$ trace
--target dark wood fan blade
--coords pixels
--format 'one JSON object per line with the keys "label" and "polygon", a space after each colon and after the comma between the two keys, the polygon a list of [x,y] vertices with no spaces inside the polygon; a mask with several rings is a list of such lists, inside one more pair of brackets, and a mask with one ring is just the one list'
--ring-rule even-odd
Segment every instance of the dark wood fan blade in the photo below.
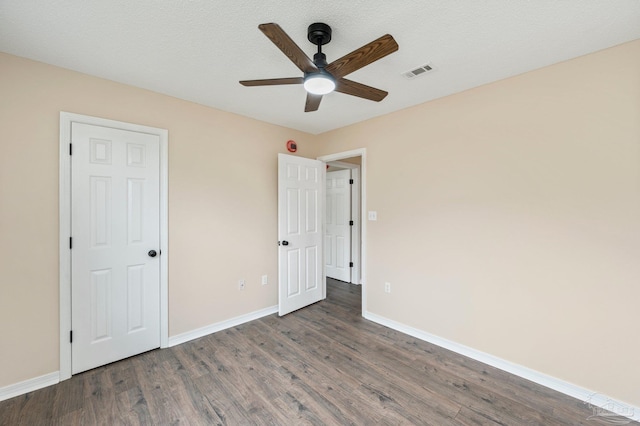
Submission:
{"label": "dark wood fan blade", "polygon": [[299,84],[304,84],[304,77],[294,77],[292,78],[282,78],[270,79],[252,80],[248,80],[240,81],[239,83],[245,86],[263,86],[276,85]]}
{"label": "dark wood fan blade", "polygon": [[336,86],[335,91],[346,94],[378,102],[385,98],[388,94],[388,92],[372,87],[353,81],[343,78],[336,80]]}
{"label": "dark wood fan blade", "polygon": [[316,95],[309,93],[307,93],[306,101],[305,106],[305,112],[310,112],[318,110],[321,101],[323,96],[321,95]]}
{"label": "dark wood fan blade", "polygon": [[300,69],[300,70],[306,73],[319,71],[314,63],[288,35],[284,31],[280,26],[274,23],[259,24],[259,29]]}
{"label": "dark wood fan blade", "polygon": [[360,48],[334,61],[325,67],[325,70],[332,74],[337,79],[343,77],[398,50],[398,45],[392,36],[387,34]]}

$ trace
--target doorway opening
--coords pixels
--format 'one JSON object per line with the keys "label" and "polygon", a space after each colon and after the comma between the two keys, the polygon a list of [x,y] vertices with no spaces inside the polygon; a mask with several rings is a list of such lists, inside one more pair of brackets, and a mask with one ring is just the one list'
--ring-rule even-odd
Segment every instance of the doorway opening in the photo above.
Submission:
{"label": "doorway opening", "polygon": [[[327,213],[325,217],[325,285],[329,291],[335,288],[340,288],[340,291],[350,291],[360,294],[362,316],[366,311],[366,215],[366,148],[354,150],[317,157],[321,161],[327,163]],[[341,237],[340,232],[344,232],[344,226],[341,230],[334,227],[336,220],[335,216],[339,211],[335,204],[338,199],[331,200],[330,184],[336,186],[335,181],[331,184],[330,177],[332,172],[342,172],[343,176],[349,174],[349,179],[353,179],[353,184],[349,184],[350,190],[348,202],[342,206],[348,208],[350,217],[348,227],[348,235],[351,239],[347,249],[344,244],[337,244],[336,240]],[[347,273],[336,279],[339,274],[336,267],[346,262],[349,268]],[[335,191],[340,195],[340,189]],[[349,283],[351,287],[345,285]]]}

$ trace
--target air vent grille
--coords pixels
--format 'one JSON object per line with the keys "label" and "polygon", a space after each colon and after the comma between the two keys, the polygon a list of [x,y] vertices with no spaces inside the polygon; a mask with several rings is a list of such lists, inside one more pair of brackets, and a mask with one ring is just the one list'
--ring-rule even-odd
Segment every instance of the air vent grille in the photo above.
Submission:
{"label": "air vent grille", "polygon": [[408,79],[412,79],[419,76],[424,75],[428,73],[433,71],[434,69],[433,65],[429,64],[426,64],[419,67],[409,71],[405,72],[402,73],[403,76]]}

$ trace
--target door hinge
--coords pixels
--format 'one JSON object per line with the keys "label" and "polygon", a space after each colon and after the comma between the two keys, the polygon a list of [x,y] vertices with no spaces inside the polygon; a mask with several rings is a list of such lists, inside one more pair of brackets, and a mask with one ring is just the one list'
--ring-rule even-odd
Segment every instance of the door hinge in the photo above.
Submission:
{"label": "door hinge", "polygon": [[69,155],[72,155],[72,145],[70,142],[69,147]]}
{"label": "door hinge", "polygon": [[71,329],[70,334],[70,343],[74,342],[73,341],[73,332]]}
{"label": "door hinge", "polygon": [[352,262],[350,262],[349,265],[350,267],[354,267],[354,263]]}
{"label": "door hinge", "polygon": [[69,248],[72,249],[72,237],[70,237],[69,240]]}
{"label": "door hinge", "polygon": [[349,223],[350,226],[354,226],[354,221],[352,220],[350,220]]}
{"label": "door hinge", "polygon": [[354,179],[350,179],[349,182],[349,184],[354,184]]}

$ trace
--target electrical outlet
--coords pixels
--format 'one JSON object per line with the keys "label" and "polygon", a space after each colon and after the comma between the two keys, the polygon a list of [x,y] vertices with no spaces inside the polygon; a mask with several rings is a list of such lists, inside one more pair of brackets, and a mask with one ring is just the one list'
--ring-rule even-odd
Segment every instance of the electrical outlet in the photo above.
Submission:
{"label": "electrical outlet", "polygon": [[261,284],[263,285],[267,285],[268,283],[268,276],[266,275],[262,275],[261,280]]}
{"label": "electrical outlet", "polygon": [[238,282],[238,289],[242,291],[243,290],[245,289],[245,281],[244,279],[240,279]]}
{"label": "electrical outlet", "polygon": [[391,293],[391,283],[387,282],[385,282],[384,287],[385,294],[386,293]]}
{"label": "electrical outlet", "polygon": [[371,221],[377,221],[377,211],[368,211],[368,220]]}

